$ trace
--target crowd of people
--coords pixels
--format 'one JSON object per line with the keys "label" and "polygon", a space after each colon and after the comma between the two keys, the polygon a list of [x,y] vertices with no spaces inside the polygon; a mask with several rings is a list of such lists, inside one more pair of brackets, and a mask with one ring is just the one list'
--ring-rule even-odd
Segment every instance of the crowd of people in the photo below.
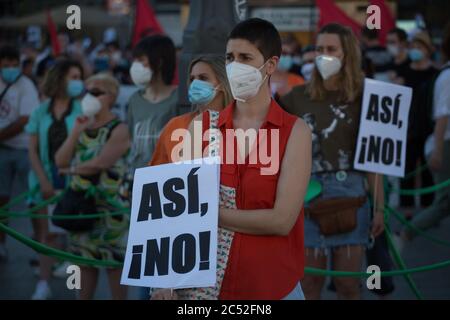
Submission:
{"label": "crowd of people", "polygon": [[[281,36],[270,22],[254,18],[239,23],[229,34],[224,55],[199,55],[188,65],[188,95],[192,108],[190,113],[178,114],[177,51],[171,39],[163,34],[144,37],[134,48],[121,48],[115,38],[93,47],[81,41],[70,41],[67,35],[59,34],[62,51],[57,57],[48,48],[40,52],[30,45],[2,45],[0,53],[0,208],[10,202],[14,183],[30,192],[27,202],[30,209],[60,194],[57,204],[42,207],[37,213],[44,216],[76,212],[103,213],[116,211],[114,204],[129,208],[133,173],[138,168],[183,160],[183,150],[174,151],[178,142],[172,138],[177,128],[191,131],[195,121],[201,121],[203,129],[279,130],[279,171],[267,177],[260,174],[262,163],[248,164],[251,144],[241,146],[245,161],[221,164],[218,274],[216,286],[208,289],[152,290],[152,299],[320,299],[326,277],[303,274],[304,266],[345,271],[360,271],[374,241],[381,253],[370,256],[389,269],[390,263],[384,236],[385,195],[381,176],[357,171],[353,167],[365,77],[412,87],[413,93],[407,137],[406,173],[427,165],[415,179],[402,179],[399,184],[405,189],[430,186],[450,180],[450,124],[450,25],[445,31],[438,50],[426,30],[416,30],[409,34],[397,27],[388,33],[385,47],[380,42],[377,30],[363,29],[359,40],[348,27],[337,24],[326,25],[317,34],[315,43],[301,45],[292,34]],[[130,216],[109,214],[91,221],[59,223],[50,219],[32,219],[33,238],[43,244],[92,259],[124,262]],[[430,228],[450,212],[450,198],[448,188],[421,197],[418,207],[413,196],[401,196],[399,207],[413,224],[422,229]],[[41,254],[35,263],[39,268],[38,279],[32,299],[50,299],[52,295],[50,284],[56,261]],[[360,278],[334,277],[332,284],[340,299],[359,299],[361,295]],[[92,299],[96,290],[99,268],[83,266],[79,299]],[[128,290],[120,284],[121,269],[107,269],[112,299],[126,299]],[[322,194],[312,203],[303,203],[310,178],[322,185]],[[394,290],[392,279],[384,278],[383,287],[376,293],[385,297]],[[0,232],[0,262],[7,263],[6,236]],[[400,230],[396,241],[403,244],[414,236],[410,229]],[[339,219],[342,230],[330,230],[324,218]]]}

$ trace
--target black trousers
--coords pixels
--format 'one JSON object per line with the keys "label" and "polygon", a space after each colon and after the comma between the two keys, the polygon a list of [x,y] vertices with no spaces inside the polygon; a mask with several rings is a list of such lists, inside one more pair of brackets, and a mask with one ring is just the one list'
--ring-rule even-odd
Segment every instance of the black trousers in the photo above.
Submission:
{"label": "black trousers", "polygon": [[[426,161],[423,150],[425,144],[425,140],[421,139],[408,139],[406,153],[405,174],[412,172],[418,168],[417,163],[420,162],[420,165],[424,165]],[[428,168],[427,168],[420,173],[421,183],[421,188],[432,186],[434,184],[433,181],[432,175]],[[401,179],[400,183],[401,189],[415,189],[415,184],[416,176],[415,176],[404,179]],[[415,204],[414,200],[414,196],[400,195],[400,206],[405,207],[413,207]],[[422,207],[426,207],[431,205],[433,201],[434,197],[434,193],[428,193],[420,196],[420,203]]]}

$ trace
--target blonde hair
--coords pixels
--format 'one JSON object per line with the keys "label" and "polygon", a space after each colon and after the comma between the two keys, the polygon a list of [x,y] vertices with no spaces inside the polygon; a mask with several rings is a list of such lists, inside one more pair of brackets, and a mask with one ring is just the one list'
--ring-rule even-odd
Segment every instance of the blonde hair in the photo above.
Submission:
{"label": "blonde hair", "polygon": [[[194,65],[200,62],[203,62],[209,65],[212,69],[215,75],[223,90],[224,94],[224,104],[222,107],[224,108],[230,104],[233,100],[233,98],[229,84],[226,72],[225,63],[225,58],[220,55],[204,55],[199,57],[192,60],[189,66],[188,71],[188,79],[190,78],[190,74]],[[188,80],[188,87],[192,81]]]}
{"label": "blonde hair", "polygon": [[111,75],[109,73],[103,72],[104,73],[99,73],[94,75],[90,77],[86,80],[86,86],[87,86],[92,83],[92,82],[97,81],[101,82],[105,87],[106,91],[114,97],[114,102],[117,98],[119,93],[120,87],[120,85],[118,81]]}
{"label": "blonde hair", "polygon": [[[332,23],[325,26],[319,31],[318,35],[323,34],[337,34],[340,40],[344,55],[342,63],[342,67],[338,75],[339,91],[339,95],[338,97],[341,102],[353,102],[359,98],[362,92],[363,87],[364,75],[362,71],[361,58],[361,51],[359,47],[358,41],[350,28],[339,24]],[[326,91],[322,77],[315,67],[311,79],[307,86],[306,91],[313,100],[323,100],[326,95]]]}

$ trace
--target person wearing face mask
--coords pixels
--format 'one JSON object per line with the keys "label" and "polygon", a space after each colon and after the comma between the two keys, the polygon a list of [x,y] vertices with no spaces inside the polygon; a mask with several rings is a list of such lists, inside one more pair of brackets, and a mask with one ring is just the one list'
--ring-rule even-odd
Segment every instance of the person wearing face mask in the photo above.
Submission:
{"label": "person wearing face mask", "polygon": [[293,57],[294,53],[294,47],[292,43],[293,40],[290,38],[283,38],[282,41],[282,51],[276,72],[272,75],[270,85],[273,93],[276,99],[290,92],[294,86],[300,85],[304,84],[304,79],[297,73],[292,72],[292,70],[299,70],[299,66],[294,66],[295,62]]}
{"label": "person wearing face mask", "polygon": [[[416,34],[413,38],[408,52],[411,62],[404,74],[404,84],[412,88],[413,92],[412,100],[409,115],[407,138],[406,157],[405,172],[412,172],[419,166],[423,166],[426,162],[424,152],[424,148],[427,137],[431,134],[433,130],[431,117],[432,111],[432,106],[427,102],[429,93],[429,86],[438,71],[433,65],[430,57],[434,50],[430,37],[426,32],[422,31]],[[415,208],[415,196],[400,195],[400,205],[407,219],[413,216]],[[427,168],[420,173],[420,187],[428,187],[433,185],[433,181],[431,173]],[[415,179],[402,179],[400,183],[402,189],[413,189],[419,187],[416,183]],[[428,207],[433,201],[434,193],[421,195],[420,202],[422,208]]]}
{"label": "person wearing face mask", "polygon": [[[22,74],[20,66],[20,54],[16,47],[5,45],[0,48],[0,177],[0,208],[9,203],[15,180],[17,182],[21,191],[26,189],[26,182],[29,165],[27,154],[28,142],[28,135],[24,132],[24,128],[32,112],[39,104],[39,98],[37,90],[32,81]],[[5,242],[6,238],[4,233],[0,232],[0,262],[7,260],[7,254]]]}
{"label": "person wearing face mask", "polygon": [[174,44],[171,39],[166,36],[160,35],[156,35],[147,37],[140,41],[134,49],[133,54],[135,58],[130,70],[130,74],[133,81],[140,89],[131,96],[128,105],[128,113],[127,120],[132,140],[132,147],[130,157],[130,168],[133,175],[134,169],[147,166],[152,156],[161,131],[168,122],[171,119],[177,115],[177,111],[178,91],[176,86],[172,85],[176,64],[176,56]]}
{"label": "person wearing face mask", "polygon": [[[369,243],[369,236],[376,237],[384,231],[383,214],[384,201],[381,176],[357,171],[353,167],[357,136],[359,128],[364,76],[361,69],[361,54],[357,40],[350,28],[337,24],[328,24],[319,31],[316,42],[317,56],[315,60],[316,67],[313,72],[311,80],[307,85],[294,88],[291,93],[282,98],[281,102],[287,111],[305,119],[312,132],[313,145],[312,164],[312,178],[322,184],[322,195],[309,204],[305,214],[305,232],[306,266],[327,269],[327,257],[331,255],[333,270],[360,272],[365,248]],[[360,299],[360,280],[356,278],[333,278],[339,299]],[[320,299],[325,277],[307,275],[302,282],[307,299]],[[372,194],[376,194],[372,224],[370,218],[370,209],[368,200],[369,192],[366,188],[366,181]],[[340,222],[331,223],[332,229],[327,222],[328,216]]]}
{"label": "person wearing face mask", "polygon": [[381,81],[389,81],[389,67],[392,63],[393,59],[391,55],[385,47],[380,43],[379,36],[379,30],[375,28],[376,29],[369,29],[367,26],[362,29],[361,33],[362,55],[364,59],[369,61],[365,63],[369,63],[374,67],[373,79]]}
{"label": "person wearing face mask", "polygon": [[395,29],[390,30],[387,36],[387,44],[386,48],[393,58],[391,63],[388,68],[391,74],[389,75],[391,82],[399,84],[404,84],[404,76],[405,72],[409,67],[411,61],[408,54],[408,37],[406,32],[402,29],[398,28],[393,28]]}
{"label": "person wearing face mask", "polygon": [[[276,70],[281,52],[281,39],[276,29],[269,21],[253,18],[239,23],[229,34],[226,49],[226,70],[234,101],[220,112],[206,111],[196,117],[189,127],[193,145],[203,145],[194,140],[201,141],[204,133],[211,128],[220,129],[223,149],[212,141],[217,141],[210,136],[211,145],[192,150],[194,158],[202,157],[203,152],[221,154],[220,187],[221,206],[219,213],[219,243],[216,286],[208,288],[177,290],[175,294],[169,290],[159,290],[153,295],[153,299],[172,299],[177,296],[182,299],[273,299],[292,299],[299,300],[304,299],[300,283],[303,276],[304,263],[303,236],[303,201],[309,180],[311,152],[311,133],[304,121],[283,111],[272,98],[269,83],[270,78]],[[262,159],[251,160],[256,151],[266,147],[272,149],[271,166],[262,163]],[[237,137],[242,130],[259,131],[258,135],[267,132],[268,139],[251,140]],[[200,121],[203,131],[201,136],[195,136],[195,121]],[[235,132],[237,139],[229,134]],[[237,146],[232,142],[237,140]]]}
{"label": "person wearing face mask", "polygon": [[312,45],[308,45],[310,46],[305,47],[303,51],[302,52],[302,60],[301,73],[305,81],[308,82],[311,80],[312,73],[315,67],[315,63],[316,51],[314,46]]}
{"label": "person wearing face mask", "polygon": [[[63,190],[66,185],[65,178],[59,175],[54,158],[56,152],[65,140],[74,125],[76,119],[81,113],[81,106],[78,97],[84,92],[83,77],[83,69],[78,62],[64,59],[59,61],[48,71],[43,84],[43,94],[49,98],[33,111],[25,130],[29,135],[29,157],[32,169],[29,174],[29,190],[38,190],[29,198],[29,205],[33,207],[54,196],[58,190]],[[31,299],[41,300],[50,298],[51,292],[48,282],[50,277],[53,260],[43,255],[40,258],[40,269],[39,280]],[[52,246],[57,246],[56,235],[49,232],[48,220],[44,219],[34,219],[33,224],[35,237],[40,242]],[[44,215],[48,214],[48,208],[44,207],[36,213]]]}
{"label": "person wearing face mask", "polygon": [[[435,184],[440,184],[450,180],[450,85],[450,22],[448,22],[443,31],[441,47],[441,52],[444,63],[430,85],[431,93],[430,97],[432,108],[432,118],[434,121],[433,131],[429,138],[426,145],[427,159],[428,166],[432,171]],[[448,217],[450,213],[450,188],[440,188],[436,192],[433,204],[417,214],[411,221],[412,225],[421,230],[426,230],[435,226],[441,221]],[[396,244],[404,245],[404,241],[411,240],[418,235],[414,229],[410,229],[405,226],[401,233],[401,237],[394,237]]]}
{"label": "person wearing face mask", "polygon": [[225,70],[225,64],[223,56],[200,56],[191,62],[189,68],[189,82],[188,97],[195,111],[173,118],[164,128],[159,139],[149,166],[157,165],[179,161],[181,159],[179,155],[171,154],[178,143],[178,140],[174,141],[172,137],[173,132],[178,129],[187,129],[194,118],[206,110],[210,110],[221,111],[232,101],[232,96]]}
{"label": "person wearing face mask", "polygon": [[[110,201],[116,202],[123,206],[129,205],[120,196],[119,189],[126,172],[126,158],[130,144],[129,132],[126,124],[121,122],[111,110],[115,103],[119,90],[119,84],[117,80],[107,73],[92,76],[86,80],[87,93],[81,101],[83,115],[78,117],[71,132],[55,156],[56,163],[61,173],[70,176],[69,192],[85,194],[90,187],[95,186],[98,191],[94,196],[95,210],[100,213],[116,211]],[[122,263],[124,258],[128,231],[129,221],[128,215],[119,216],[112,216],[106,215],[95,221],[90,230],[81,232],[69,231],[69,252],[83,257],[104,260],[110,260]],[[79,298],[84,300],[93,298],[98,280],[99,269],[91,267],[81,266],[81,289],[79,293]],[[127,293],[126,288],[120,285],[121,268],[111,268],[107,270],[112,298],[121,300],[126,299]]]}

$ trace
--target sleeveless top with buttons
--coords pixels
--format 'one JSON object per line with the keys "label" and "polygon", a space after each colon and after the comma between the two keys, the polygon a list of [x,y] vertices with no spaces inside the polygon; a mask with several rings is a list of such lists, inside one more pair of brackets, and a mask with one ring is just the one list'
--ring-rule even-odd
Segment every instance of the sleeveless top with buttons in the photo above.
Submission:
{"label": "sleeveless top with buttons", "polygon": [[[219,299],[267,299],[276,300],[284,298],[293,290],[304,274],[304,256],[303,207],[295,224],[287,236],[257,236],[235,232],[232,237],[230,245],[223,279],[217,278],[221,281]],[[227,152],[230,152],[229,143],[234,149],[234,155],[237,155],[236,140],[231,145],[227,140],[226,129],[233,129],[233,114],[235,107],[235,102],[219,113],[218,125],[223,141],[221,151],[222,162],[220,178],[221,190],[225,189],[232,190],[237,209],[246,210],[269,209],[274,207],[280,170],[286,147],[293,126],[298,118],[286,112],[272,99],[268,113],[256,140],[257,148],[250,153],[259,151],[262,145],[266,144],[266,154],[270,153],[272,143],[279,143],[279,152],[272,161],[278,161],[278,171],[271,175],[261,175],[261,169],[268,168],[272,164],[257,156],[257,161],[249,161],[252,157],[247,157],[245,163],[234,161],[230,164],[225,162]],[[209,130],[210,114],[206,111],[203,115],[203,131]],[[278,140],[276,135],[274,130],[278,130]],[[259,141],[267,141],[267,143],[259,143]],[[221,195],[221,201],[225,196]],[[261,134],[265,131],[266,135]]]}

